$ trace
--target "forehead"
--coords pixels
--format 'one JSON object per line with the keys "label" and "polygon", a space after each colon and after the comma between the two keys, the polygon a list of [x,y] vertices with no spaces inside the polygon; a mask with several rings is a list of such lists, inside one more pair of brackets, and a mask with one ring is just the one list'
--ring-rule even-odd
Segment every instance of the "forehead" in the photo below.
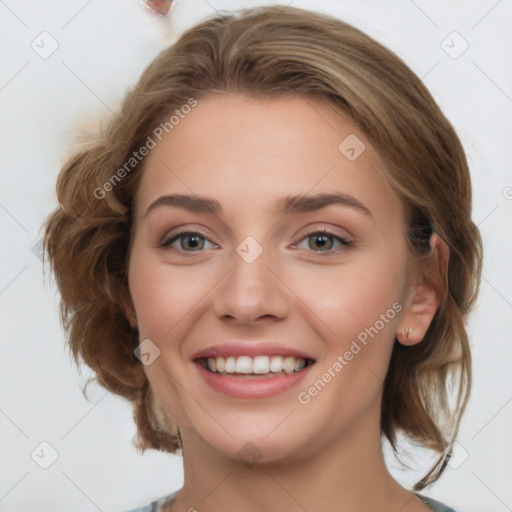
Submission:
{"label": "forehead", "polygon": [[365,136],[348,117],[329,102],[315,98],[294,96],[273,98],[258,98],[235,94],[211,94],[199,100],[196,106],[174,123],[156,144],[144,161],[144,169],[136,200],[138,215],[161,194],[172,193],[207,196],[246,210],[252,207],[267,208],[262,199],[268,198],[268,206],[283,196],[334,191],[352,195],[362,202],[371,203],[374,208],[396,215],[400,209],[399,201],[386,182],[380,158]]}

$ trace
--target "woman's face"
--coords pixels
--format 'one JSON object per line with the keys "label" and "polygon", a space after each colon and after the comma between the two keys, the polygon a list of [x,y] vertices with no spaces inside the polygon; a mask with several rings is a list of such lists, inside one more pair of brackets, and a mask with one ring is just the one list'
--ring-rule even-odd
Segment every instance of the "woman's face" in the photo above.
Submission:
{"label": "woman's face", "polygon": [[382,386],[410,284],[403,215],[400,203],[382,177],[382,163],[364,135],[352,123],[335,114],[334,107],[320,100],[299,98],[257,99],[231,94],[217,94],[202,99],[150,150],[136,199],[135,229],[129,267],[129,285],[141,341],[147,354],[144,369],[158,399],[186,436],[230,457],[269,461],[307,453],[346,436],[364,437],[378,435]]}

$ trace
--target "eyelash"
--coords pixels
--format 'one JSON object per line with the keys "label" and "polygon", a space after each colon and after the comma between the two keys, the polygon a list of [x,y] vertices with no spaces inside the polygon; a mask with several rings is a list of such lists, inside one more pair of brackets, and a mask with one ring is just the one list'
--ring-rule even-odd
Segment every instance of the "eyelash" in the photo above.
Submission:
{"label": "eyelash", "polygon": [[[165,249],[171,246],[177,240],[186,235],[196,235],[212,243],[207,237],[200,232],[188,230],[183,230],[171,233],[161,242],[160,247]],[[327,235],[339,241],[343,247],[348,248],[352,246],[352,241],[342,237],[329,230],[324,228],[323,230],[313,230],[308,232],[300,239],[299,243],[313,235]],[[337,249],[331,249],[324,251],[311,251],[315,254],[322,255],[335,253],[342,248]],[[185,252],[204,252],[202,251],[182,251]],[[299,244],[293,244],[292,247],[295,247]]]}

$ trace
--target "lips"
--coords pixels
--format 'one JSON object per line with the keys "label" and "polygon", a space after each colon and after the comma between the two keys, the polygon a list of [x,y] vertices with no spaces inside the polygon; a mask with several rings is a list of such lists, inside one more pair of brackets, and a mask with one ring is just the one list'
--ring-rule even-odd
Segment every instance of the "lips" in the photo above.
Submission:
{"label": "lips", "polygon": [[280,393],[292,387],[301,381],[315,362],[315,358],[306,352],[293,348],[266,342],[228,342],[199,350],[193,355],[192,359],[197,366],[200,375],[209,388],[228,396],[236,398],[260,398],[269,397]]}

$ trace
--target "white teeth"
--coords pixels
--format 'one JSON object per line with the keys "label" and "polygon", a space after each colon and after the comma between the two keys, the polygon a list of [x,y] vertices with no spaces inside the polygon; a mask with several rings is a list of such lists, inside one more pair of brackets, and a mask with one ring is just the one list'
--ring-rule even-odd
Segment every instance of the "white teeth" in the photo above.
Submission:
{"label": "white teeth", "polygon": [[295,365],[295,358],[293,357],[286,357],[283,361],[283,368],[286,373],[292,373],[294,369]]}
{"label": "white teeth", "polygon": [[283,362],[283,358],[280,356],[272,356],[270,364],[270,370],[273,372],[277,372],[281,371]]}
{"label": "white teeth", "polygon": [[235,357],[227,357],[225,363],[225,367],[224,371],[227,373],[234,373],[236,368],[236,361]]}
{"label": "white teeth", "polygon": [[236,359],[236,373],[252,373],[252,358],[248,356],[241,356]]}
{"label": "white teeth", "polygon": [[299,371],[306,367],[306,360],[302,358],[275,356],[260,355],[255,357],[245,356],[234,357],[230,356],[225,358],[221,356],[204,360],[206,368],[215,373],[228,374],[236,373],[243,374],[250,374],[267,375],[268,378],[281,373],[289,374]]}
{"label": "white teeth", "polygon": [[269,356],[257,356],[252,359],[252,369],[253,373],[258,374],[265,374],[269,372],[270,368],[270,360]]}
{"label": "white teeth", "polygon": [[225,361],[224,357],[217,357],[215,361],[216,361],[216,371],[219,372],[224,372],[225,368]]}

